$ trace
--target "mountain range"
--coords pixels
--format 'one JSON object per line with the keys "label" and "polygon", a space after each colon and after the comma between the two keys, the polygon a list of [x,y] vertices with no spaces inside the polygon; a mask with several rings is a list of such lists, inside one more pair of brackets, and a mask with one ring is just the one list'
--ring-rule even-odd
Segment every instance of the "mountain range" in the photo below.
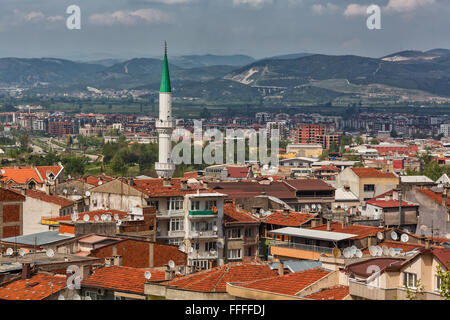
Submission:
{"label": "mountain range", "polygon": [[[277,99],[281,102],[308,101],[321,102],[350,97],[357,98],[374,92],[380,94],[380,89],[390,93],[394,96],[408,95],[450,97],[450,49],[434,49],[424,52],[415,50],[398,52],[379,58],[372,58],[350,55],[340,56],[304,53],[284,55],[257,60],[246,55],[233,55],[229,56],[207,55],[169,57],[171,76],[175,94],[181,97],[198,98],[210,101],[219,100],[233,100],[244,101],[264,98]],[[0,58],[0,87],[19,87],[36,91],[43,89],[65,92],[85,90],[87,86],[99,89],[143,89],[158,90],[162,63],[159,59],[147,58],[138,58],[125,61],[112,59],[82,62],[53,58],[22,59],[18,58]]]}

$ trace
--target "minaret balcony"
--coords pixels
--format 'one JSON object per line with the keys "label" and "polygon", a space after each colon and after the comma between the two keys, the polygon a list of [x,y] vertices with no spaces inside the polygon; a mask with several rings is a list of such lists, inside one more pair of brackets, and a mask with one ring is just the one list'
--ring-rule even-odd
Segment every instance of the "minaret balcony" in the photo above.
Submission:
{"label": "minaret balcony", "polygon": [[175,127],[175,121],[173,120],[157,120],[155,123],[156,130],[157,129],[174,129]]}

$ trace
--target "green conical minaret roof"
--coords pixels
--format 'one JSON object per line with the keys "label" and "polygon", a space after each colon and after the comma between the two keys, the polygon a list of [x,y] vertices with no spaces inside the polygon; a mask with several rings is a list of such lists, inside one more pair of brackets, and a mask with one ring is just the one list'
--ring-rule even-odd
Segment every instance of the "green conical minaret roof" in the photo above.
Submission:
{"label": "green conical minaret roof", "polygon": [[167,55],[167,43],[165,43],[165,51],[164,58],[162,75],[161,82],[160,92],[166,93],[170,93],[171,92],[171,88],[170,79],[168,62]]}

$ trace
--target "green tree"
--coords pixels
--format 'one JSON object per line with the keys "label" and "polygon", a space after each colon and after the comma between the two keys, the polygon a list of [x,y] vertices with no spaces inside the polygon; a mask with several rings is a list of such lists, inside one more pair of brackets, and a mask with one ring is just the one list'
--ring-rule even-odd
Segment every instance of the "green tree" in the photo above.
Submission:
{"label": "green tree", "polygon": [[123,176],[125,175],[127,171],[127,167],[125,163],[120,154],[116,154],[112,159],[110,165],[111,170],[115,173]]}
{"label": "green tree", "polygon": [[334,141],[333,141],[330,146],[329,151],[329,153],[334,153],[339,152],[339,149],[337,143]]}
{"label": "green tree", "polygon": [[362,139],[361,135],[357,135],[357,137],[355,139],[355,143],[358,145],[362,145],[364,142],[363,137]]}
{"label": "green tree", "polygon": [[62,165],[63,163],[65,173],[72,176],[73,177],[78,177],[83,175],[85,171],[85,168],[87,163],[87,159],[82,157],[67,157],[62,159]]}
{"label": "green tree", "polygon": [[[440,287],[438,288],[439,294],[447,300],[450,300],[450,270],[444,271],[440,265],[438,265],[437,268],[437,276],[440,280]],[[448,261],[447,264],[450,265],[450,261]]]}
{"label": "green tree", "polygon": [[379,145],[380,143],[378,139],[373,138],[370,140],[370,144],[373,145]]}

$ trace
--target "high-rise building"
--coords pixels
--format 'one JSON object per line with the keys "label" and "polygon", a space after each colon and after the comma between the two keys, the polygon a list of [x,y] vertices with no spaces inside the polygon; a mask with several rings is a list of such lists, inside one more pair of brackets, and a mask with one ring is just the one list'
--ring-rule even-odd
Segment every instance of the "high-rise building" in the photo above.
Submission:
{"label": "high-rise building", "polygon": [[156,128],[159,135],[159,162],[155,164],[155,170],[160,178],[171,178],[175,170],[175,165],[172,161],[171,156],[171,137],[172,133],[175,128],[175,123],[172,116],[172,96],[168,63],[167,52],[167,42],[165,45],[165,50],[161,83],[159,99],[159,118],[156,122]]}

